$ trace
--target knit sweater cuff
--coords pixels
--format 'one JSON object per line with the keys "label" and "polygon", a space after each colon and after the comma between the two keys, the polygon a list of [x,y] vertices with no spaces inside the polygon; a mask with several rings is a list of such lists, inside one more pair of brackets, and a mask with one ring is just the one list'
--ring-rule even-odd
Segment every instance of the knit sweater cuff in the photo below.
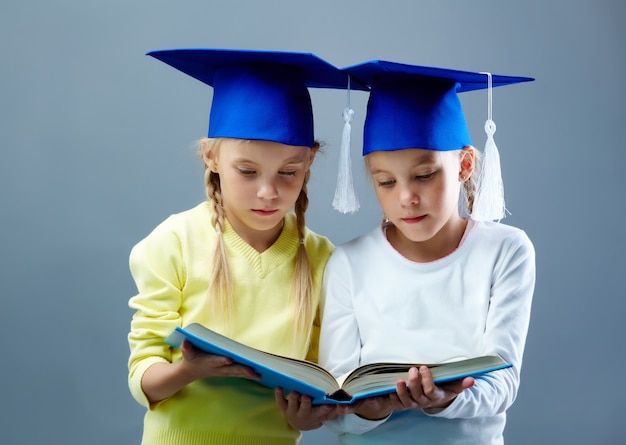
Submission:
{"label": "knit sweater cuff", "polygon": [[169,363],[165,358],[157,356],[153,356],[147,358],[139,363],[137,365],[133,372],[129,376],[129,386],[131,393],[138,403],[147,408],[153,408],[157,404],[150,404],[150,403],[142,388],[141,382],[144,374],[149,367],[156,363]]}

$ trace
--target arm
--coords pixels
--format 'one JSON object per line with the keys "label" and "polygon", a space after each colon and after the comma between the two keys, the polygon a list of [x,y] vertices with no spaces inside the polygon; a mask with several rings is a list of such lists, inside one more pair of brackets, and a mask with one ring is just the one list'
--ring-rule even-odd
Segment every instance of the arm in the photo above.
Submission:
{"label": "arm", "polygon": [[245,366],[234,364],[230,358],[203,353],[185,341],[181,347],[183,360],[173,363],[162,362],[151,365],[145,372],[141,381],[141,387],[149,402],[153,404],[170,397],[195,380],[210,377],[236,377],[252,379],[259,378],[252,369]]}
{"label": "arm", "polygon": [[[322,321],[320,334],[319,363],[336,377],[345,375],[360,365],[360,338],[358,325],[352,302],[353,287],[352,282],[352,273],[349,260],[342,248],[335,250],[326,267],[323,282],[323,290],[321,304]],[[380,398],[367,400],[349,409],[341,408],[336,415],[324,422],[325,427],[338,434],[348,432],[356,434],[361,434],[374,428],[386,419],[387,414],[383,412],[381,421],[369,420],[363,417],[376,418],[380,412],[386,410],[387,404],[381,402]],[[355,414],[355,410],[359,410],[359,415]]]}
{"label": "arm", "polygon": [[[434,385],[430,371],[425,367],[411,370],[406,380],[398,381],[396,394],[378,402],[378,411],[370,410],[365,417],[380,416],[386,412],[418,408],[428,415],[450,418],[488,417],[502,413],[513,403],[518,390],[522,358],[530,314],[530,309],[535,278],[534,248],[522,231],[511,237],[510,231],[508,237],[494,244],[494,251],[487,255],[481,250],[480,257],[493,259],[492,263],[486,261],[482,271],[478,275],[481,285],[489,294],[489,303],[486,311],[484,325],[475,354],[497,354],[513,364],[513,368],[498,371],[473,379],[467,379],[438,386]],[[477,285],[468,281],[466,285],[473,287]],[[359,408],[356,413],[364,414]]]}
{"label": "arm", "polygon": [[515,400],[520,381],[520,374],[525,343],[530,317],[530,312],[535,280],[535,262],[534,249],[529,239],[522,232],[522,236],[509,240],[504,244],[494,268],[489,308],[483,337],[482,354],[497,354],[513,364],[513,367],[493,372],[476,378],[474,386],[458,395],[447,409],[432,411],[425,410],[427,414],[448,418],[464,418],[492,416],[506,411]]}
{"label": "arm", "polygon": [[331,257],[325,269],[320,307],[321,313],[321,323],[319,347],[319,363],[330,372],[333,376],[338,377],[348,373],[360,365],[360,339],[358,325],[352,302],[352,295],[353,289],[351,271],[349,265],[349,260],[342,249],[338,247]]}
{"label": "arm", "polygon": [[128,339],[130,348],[129,369],[129,385],[131,392],[137,401],[147,407],[173,395],[192,381],[212,375],[231,375],[251,378],[254,374],[248,369],[231,363],[228,359],[201,353],[190,346],[183,344],[181,353],[174,351],[164,342],[164,338],[177,326],[182,325],[184,307],[183,290],[186,280],[185,269],[182,258],[182,247],[175,233],[161,225],[146,238],[134,247],[130,256],[130,268],[139,293],[130,300],[129,306],[135,310]]}

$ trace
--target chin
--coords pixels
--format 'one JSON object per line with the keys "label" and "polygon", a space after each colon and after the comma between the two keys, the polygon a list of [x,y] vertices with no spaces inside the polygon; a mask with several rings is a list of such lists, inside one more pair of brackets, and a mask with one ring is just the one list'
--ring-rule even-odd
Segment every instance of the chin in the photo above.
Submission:
{"label": "chin", "polygon": [[399,230],[404,238],[405,238],[409,241],[416,243],[425,242],[433,238],[434,234],[429,231],[421,230],[408,230]]}
{"label": "chin", "polygon": [[282,223],[283,217],[277,217],[273,215],[270,220],[269,218],[264,220],[262,218],[259,222],[259,219],[250,222],[249,226],[259,231],[270,231],[274,229]]}

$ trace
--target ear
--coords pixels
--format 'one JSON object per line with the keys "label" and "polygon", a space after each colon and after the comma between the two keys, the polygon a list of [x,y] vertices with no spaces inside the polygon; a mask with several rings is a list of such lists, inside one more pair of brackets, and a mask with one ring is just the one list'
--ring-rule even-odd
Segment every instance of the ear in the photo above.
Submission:
{"label": "ear", "polygon": [[217,160],[214,153],[210,150],[205,150],[203,154],[203,160],[207,168],[211,170],[212,172],[216,173],[217,171]]}
{"label": "ear", "polygon": [[460,158],[459,180],[464,183],[472,175],[474,171],[475,161],[475,151],[474,147],[470,146],[465,146],[461,151]]}
{"label": "ear", "polygon": [[317,153],[318,153],[319,149],[319,145],[315,144],[313,148],[307,149],[309,150],[308,155],[307,171],[310,169]]}

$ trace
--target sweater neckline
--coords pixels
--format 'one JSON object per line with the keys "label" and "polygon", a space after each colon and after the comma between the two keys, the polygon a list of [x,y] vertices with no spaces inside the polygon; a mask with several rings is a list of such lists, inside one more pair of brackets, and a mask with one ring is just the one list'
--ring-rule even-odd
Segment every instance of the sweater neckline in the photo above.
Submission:
{"label": "sweater neckline", "polygon": [[289,213],[285,215],[283,228],[277,240],[267,249],[263,252],[259,252],[255,249],[238,235],[233,228],[227,218],[225,218],[225,227],[223,235],[226,243],[227,249],[231,249],[235,255],[240,255],[244,257],[259,276],[264,277],[279,266],[292,260],[295,256],[299,243],[295,218],[295,214]]}

